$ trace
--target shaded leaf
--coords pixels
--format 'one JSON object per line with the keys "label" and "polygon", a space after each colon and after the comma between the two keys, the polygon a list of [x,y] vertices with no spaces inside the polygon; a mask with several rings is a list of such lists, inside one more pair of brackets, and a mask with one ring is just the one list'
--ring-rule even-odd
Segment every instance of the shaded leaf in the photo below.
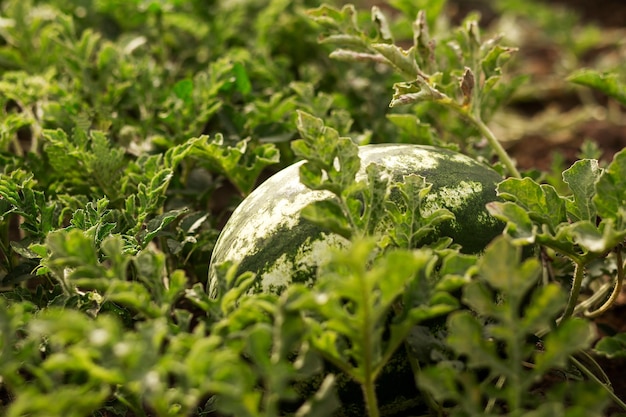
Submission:
{"label": "shaded leaf", "polygon": [[619,333],[613,336],[606,336],[601,339],[594,347],[594,351],[599,354],[609,358],[619,358],[626,357],[626,333]]}
{"label": "shaded leaf", "polygon": [[591,324],[583,319],[573,318],[561,323],[557,329],[546,336],[544,343],[544,350],[536,357],[534,373],[540,374],[547,371],[552,368],[557,367],[564,368],[567,364],[568,358],[574,353],[589,347],[593,341],[594,335]]}

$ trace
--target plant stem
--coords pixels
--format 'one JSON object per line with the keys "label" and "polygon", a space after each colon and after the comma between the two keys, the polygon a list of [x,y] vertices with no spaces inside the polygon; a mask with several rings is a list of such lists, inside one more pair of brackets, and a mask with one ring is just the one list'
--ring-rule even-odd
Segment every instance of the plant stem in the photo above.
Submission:
{"label": "plant stem", "polygon": [[579,295],[584,275],[584,264],[579,262],[575,262],[574,276],[570,293],[569,299],[565,310],[562,316],[558,320],[559,323],[571,317],[575,308]]}
{"label": "plant stem", "polygon": [[365,269],[360,271],[362,298],[364,301],[362,319],[362,329],[363,369],[363,378],[361,384],[366,405],[367,411],[369,417],[379,417],[380,413],[378,407],[375,389],[375,380],[377,376],[375,369],[373,347],[373,339],[374,335],[372,313],[371,309],[372,303],[371,294],[366,284]]}
{"label": "plant stem", "polygon": [[620,244],[615,250],[617,261],[617,275],[615,281],[615,285],[613,290],[611,294],[605,303],[597,309],[591,312],[587,311],[585,312],[585,316],[591,318],[597,317],[606,312],[613,304],[620,294],[622,289],[624,278],[624,265],[621,252],[622,248]]}
{"label": "plant stem", "polygon": [[373,380],[370,374],[362,385],[362,388],[365,400],[368,416],[369,417],[380,417],[380,414],[377,402],[377,398],[375,390],[375,385]]}
{"label": "plant stem", "polygon": [[487,140],[492,148],[496,153],[499,159],[506,167],[512,177],[521,178],[521,175],[515,166],[514,162],[502,146],[489,127],[478,117],[468,114],[465,115],[474,123],[481,133]]}
{"label": "plant stem", "polygon": [[586,375],[586,376],[602,386],[608,394],[611,399],[620,407],[624,410],[626,410],[626,404],[604,383],[583,364],[580,361],[573,357],[570,357],[570,359],[578,369]]}
{"label": "plant stem", "polygon": [[513,160],[502,146],[495,135],[488,126],[484,123],[479,114],[475,114],[446,95],[442,94],[443,98],[436,101],[454,110],[460,114],[476,126],[480,133],[485,137],[489,144],[496,154],[501,162],[505,165],[511,177],[521,178],[521,174],[517,169]]}

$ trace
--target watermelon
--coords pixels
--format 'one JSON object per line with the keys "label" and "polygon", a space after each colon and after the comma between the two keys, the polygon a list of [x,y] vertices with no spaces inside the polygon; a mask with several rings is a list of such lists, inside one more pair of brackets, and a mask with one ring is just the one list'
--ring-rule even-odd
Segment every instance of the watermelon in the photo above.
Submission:
{"label": "watermelon", "polygon": [[[215,298],[219,287],[214,265],[227,261],[239,263],[239,271],[254,271],[257,276],[252,292],[279,292],[293,282],[313,283],[317,266],[330,259],[329,247],[340,247],[350,244],[343,237],[323,230],[299,216],[301,210],[310,203],[330,198],[330,192],[310,190],[299,182],[299,171],[302,161],[286,168],[271,177],[257,188],[237,207],[221,232],[212,255],[209,279],[209,294]],[[461,246],[461,251],[467,253],[478,253],[497,235],[501,233],[504,225],[488,213],[485,206],[496,199],[496,185],[502,178],[497,172],[467,156],[450,150],[427,146],[404,144],[380,144],[359,147],[362,175],[367,164],[374,163],[384,166],[395,180],[400,181],[406,175],[415,174],[425,177],[432,187],[426,198],[422,211],[426,214],[445,207],[455,215],[455,219],[439,225],[431,238],[448,237]]]}

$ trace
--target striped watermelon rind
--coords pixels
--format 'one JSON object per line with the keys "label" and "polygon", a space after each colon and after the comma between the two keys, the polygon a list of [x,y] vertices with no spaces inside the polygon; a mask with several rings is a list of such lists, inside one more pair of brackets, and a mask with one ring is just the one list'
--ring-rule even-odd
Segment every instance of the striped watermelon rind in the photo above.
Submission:
{"label": "striped watermelon rind", "polygon": [[[330,192],[310,190],[299,182],[299,168],[303,161],[290,166],[275,174],[257,188],[236,208],[220,234],[212,255],[209,282],[209,295],[216,296],[219,287],[213,265],[228,261],[239,263],[239,272],[252,271],[258,275],[252,290],[256,292],[279,292],[292,282],[313,283],[316,268],[330,258],[329,247],[342,247],[350,243],[339,235],[322,231],[319,227],[301,218],[300,213],[309,203],[331,198]],[[454,213],[455,219],[438,225],[432,240],[447,236],[462,247],[461,252],[478,253],[496,236],[501,233],[504,225],[488,213],[485,206],[496,199],[496,185],[502,178],[498,173],[468,156],[449,150],[427,146],[403,144],[382,144],[360,146],[361,169],[360,176],[364,176],[364,168],[371,163],[380,164],[390,172],[394,181],[401,181],[405,175],[416,174],[424,177],[433,186],[426,196],[422,211],[425,216],[443,207]]]}

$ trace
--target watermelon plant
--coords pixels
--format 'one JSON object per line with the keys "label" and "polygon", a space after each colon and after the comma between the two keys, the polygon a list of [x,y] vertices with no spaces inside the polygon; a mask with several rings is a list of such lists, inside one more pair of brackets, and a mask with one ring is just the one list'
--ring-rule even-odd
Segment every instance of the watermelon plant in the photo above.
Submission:
{"label": "watermelon plant", "polygon": [[[622,414],[626,408],[617,359],[626,355],[624,332],[606,323],[623,303],[626,184],[626,152],[592,137],[568,157],[556,158],[550,167],[524,166],[516,139],[541,133],[545,144],[564,134],[576,137],[585,119],[616,124],[624,103],[623,32],[582,22],[571,10],[532,0],[498,0],[483,10],[485,19],[454,0],[391,0],[379,5],[309,0],[178,1],[4,0],[0,10],[0,416],[374,416],[601,416]],[[538,46],[558,62],[551,68],[532,60]],[[555,100],[574,100],[555,114]]]}

